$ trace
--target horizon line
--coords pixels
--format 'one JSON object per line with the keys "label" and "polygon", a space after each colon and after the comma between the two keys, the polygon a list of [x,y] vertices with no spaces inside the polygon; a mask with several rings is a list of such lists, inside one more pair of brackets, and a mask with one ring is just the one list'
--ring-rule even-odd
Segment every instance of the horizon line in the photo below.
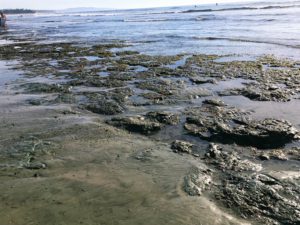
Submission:
{"label": "horizon line", "polygon": [[[216,1],[215,3],[207,3],[209,2],[203,3],[194,4],[182,5],[177,5],[161,6],[145,7],[141,7],[121,8],[111,8],[91,7],[86,7],[82,6],[68,8],[58,9],[48,9],[28,8],[5,8],[0,9],[0,11],[3,10],[22,10],[43,11],[59,11],[77,9],[81,9],[79,8],[85,9],[83,8],[97,9],[102,11],[117,10],[124,10],[143,9],[152,9],[157,8],[184,7],[192,6],[209,5],[216,5],[217,2],[219,6],[220,5],[225,5],[235,3],[241,3],[245,4],[254,2],[255,1],[260,1],[258,0],[248,0],[245,2],[244,2],[241,0],[231,0],[233,1],[225,2],[220,2]],[[268,0],[266,1],[270,1],[272,0]]]}

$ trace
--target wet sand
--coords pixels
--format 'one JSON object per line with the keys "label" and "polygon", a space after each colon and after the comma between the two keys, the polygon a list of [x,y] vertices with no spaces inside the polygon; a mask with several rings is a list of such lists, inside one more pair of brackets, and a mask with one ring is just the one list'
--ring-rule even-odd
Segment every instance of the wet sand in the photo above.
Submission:
{"label": "wet sand", "polygon": [[[4,212],[1,217],[1,224],[138,224],[156,224],[160,223],[169,224],[238,224],[239,220],[222,211],[205,197],[193,198],[186,195],[181,189],[182,179],[191,166],[202,163],[190,157],[179,157],[172,152],[166,143],[154,142],[145,137],[127,133],[104,124],[97,116],[74,112],[70,106],[58,106],[44,107],[24,106],[24,100],[29,96],[15,95],[11,93],[1,97],[1,147],[2,151],[17,143],[30,142],[44,142],[49,143],[46,148],[38,150],[46,152],[38,159],[47,165],[47,169],[27,170],[22,168],[18,161],[13,160],[7,165],[3,164],[9,160],[2,155],[1,176],[1,200],[0,211]],[[150,153],[145,160],[138,160],[136,156],[145,152]]]}

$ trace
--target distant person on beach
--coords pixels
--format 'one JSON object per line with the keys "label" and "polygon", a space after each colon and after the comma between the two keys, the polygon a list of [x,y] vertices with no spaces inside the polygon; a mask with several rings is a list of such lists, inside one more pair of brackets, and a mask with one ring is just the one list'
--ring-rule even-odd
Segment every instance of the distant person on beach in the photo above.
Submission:
{"label": "distant person on beach", "polygon": [[6,27],[6,19],[7,19],[5,14],[2,12],[0,12],[0,27]]}

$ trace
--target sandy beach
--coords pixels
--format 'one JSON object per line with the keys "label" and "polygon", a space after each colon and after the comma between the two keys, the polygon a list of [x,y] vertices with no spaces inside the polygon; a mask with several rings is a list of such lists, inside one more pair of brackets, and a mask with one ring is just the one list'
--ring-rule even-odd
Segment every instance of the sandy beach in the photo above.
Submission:
{"label": "sandy beach", "polygon": [[150,54],[133,49],[135,45],[125,40],[104,40],[100,42],[64,41],[49,42],[46,38],[22,36],[9,30],[0,34],[0,39],[5,40],[0,47],[0,194],[0,225],[81,224],[91,225],[140,224],[231,225],[236,224],[245,225],[272,224],[299,225],[300,211],[299,197],[300,191],[300,113],[300,62],[296,57],[284,58],[280,56],[266,54],[255,57],[241,57],[234,54],[206,54],[186,52],[175,54]]}

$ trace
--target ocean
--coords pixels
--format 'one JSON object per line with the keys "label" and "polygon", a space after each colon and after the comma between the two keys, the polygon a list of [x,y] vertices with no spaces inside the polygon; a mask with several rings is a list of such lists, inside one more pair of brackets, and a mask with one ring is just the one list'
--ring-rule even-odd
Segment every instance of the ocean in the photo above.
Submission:
{"label": "ocean", "polygon": [[300,1],[265,1],[252,3],[216,4],[193,6],[145,9],[97,11],[89,12],[76,12],[68,13],[63,11],[50,13],[43,13],[23,15],[9,15],[8,24],[9,28],[8,32],[9,36],[40,38],[43,42],[74,41],[86,44],[90,44],[115,40],[121,40],[132,45],[130,48],[149,54],[169,55],[181,53],[196,53],[226,55],[230,55],[249,59],[260,55],[273,54],[279,57],[300,59]]}

